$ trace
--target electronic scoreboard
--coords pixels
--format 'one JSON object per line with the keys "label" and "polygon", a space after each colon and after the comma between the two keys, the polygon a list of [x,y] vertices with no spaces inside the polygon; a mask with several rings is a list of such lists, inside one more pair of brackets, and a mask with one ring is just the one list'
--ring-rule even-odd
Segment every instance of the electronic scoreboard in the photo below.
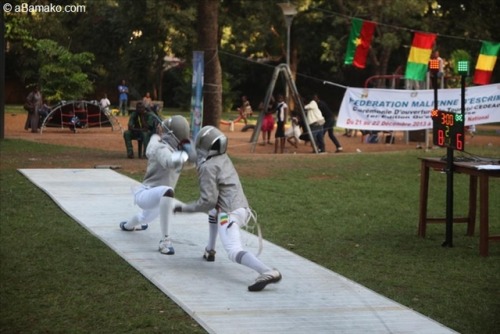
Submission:
{"label": "electronic scoreboard", "polygon": [[432,110],[431,115],[433,123],[433,144],[442,147],[446,147],[457,150],[462,151],[464,150],[464,144],[465,140],[464,133],[464,115],[461,113],[456,113],[438,110]]}

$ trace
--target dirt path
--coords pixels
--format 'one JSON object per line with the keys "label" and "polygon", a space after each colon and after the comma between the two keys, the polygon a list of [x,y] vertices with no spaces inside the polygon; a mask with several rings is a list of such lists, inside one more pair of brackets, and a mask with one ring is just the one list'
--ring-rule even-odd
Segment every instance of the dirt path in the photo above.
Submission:
{"label": "dirt path", "polygon": [[[76,134],[66,129],[47,128],[41,133],[34,133],[24,130],[24,124],[27,117],[23,114],[5,114],[5,138],[14,138],[35,141],[35,142],[55,144],[78,147],[86,147],[99,148],[110,152],[104,157],[91,159],[94,161],[85,161],[75,156],[75,165],[82,167],[93,167],[97,164],[104,164],[117,165],[130,170],[143,170],[145,164],[144,160],[126,158],[125,148],[121,131],[113,131],[109,128],[101,128],[81,129]],[[313,156],[311,145],[301,143],[297,149],[287,143],[284,155],[274,153],[274,145],[251,145],[250,140],[253,132],[252,128],[245,132],[241,131],[244,125],[243,123],[234,124],[234,131],[230,131],[229,125],[220,125],[221,130],[229,137],[229,144],[228,153],[232,156],[242,156],[246,157],[253,156],[276,158],[285,157],[291,154],[301,154]],[[372,144],[362,143],[360,135],[348,138],[337,132],[336,134],[344,149],[344,153],[337,154],[355,154],[371,152],[380,152],[410,150],[415,150],[417,145],[413,142],[406,143],[401,132],[396,133],[396,144],[388,144],[382,143]],[[500,147],[500,135],[482,135],[478,126],[479,134],[472,138],[467,134],[466,139],[466,146],[474,146],[492,145]],[[329,138],[325,136],[327,154],[334,154],[335,147]],[[126,127],[128,118],[119,116],[118,120],[122,127]],[[499,126],[491,128],[500,132]],[[274,132],[271,139],[274,143]]]}

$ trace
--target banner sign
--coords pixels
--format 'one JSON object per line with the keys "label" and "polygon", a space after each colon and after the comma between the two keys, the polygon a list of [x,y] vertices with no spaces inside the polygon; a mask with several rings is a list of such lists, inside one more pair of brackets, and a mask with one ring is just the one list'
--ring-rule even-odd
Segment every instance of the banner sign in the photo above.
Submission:
{"label": "banner sign", "polygon": [[[434,109],[434,90],[404,90],[360,88],[347,88],[341,105],[337,122],[338,127],[363,130],[398,131],[432,129],[433,125],[430,112]],[[466,87],[465,92],[465,126],[500,122],[500,84]],[[456,89],[438,89],[438,109],[449,112],[461,113],[462,97],[460,88]]]}
{"label": "banner sign", "polygon": [[190,115],[191,121],[191,136],[194,141],[197,135],[201,128],[203,117],[203,94],[204,72],[204,52],[200,51],[193,51],[193,67],[192,84],[191,107],[191,111]]}

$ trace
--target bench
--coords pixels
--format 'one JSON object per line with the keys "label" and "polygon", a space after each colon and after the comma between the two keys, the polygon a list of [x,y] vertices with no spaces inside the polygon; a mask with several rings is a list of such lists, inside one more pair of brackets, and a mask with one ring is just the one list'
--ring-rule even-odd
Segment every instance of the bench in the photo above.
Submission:
{"label": "bench", "polygon": [[[142,102],[142,100],[132,100],[131,102],[130,100],[129,110],[129,114],[137,109],[136,108],[137,103]],[[160,112],[163,110],[164,106],[164,101],[154,100],[152,102],[153,105],[158,106],[158,111]]]}

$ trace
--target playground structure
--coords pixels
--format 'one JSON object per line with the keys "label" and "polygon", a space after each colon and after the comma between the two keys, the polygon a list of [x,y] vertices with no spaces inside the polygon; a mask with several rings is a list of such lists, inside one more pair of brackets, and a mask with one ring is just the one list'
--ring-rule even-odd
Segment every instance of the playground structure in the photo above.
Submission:
{"label": "playground structure", "polygon": [[[290,92],[290,96],[293,100],[297,109],[300,113],[302,119],[306,120],[307,118],[303,104],[292,76],[291,70],[287,64],[280,64],[275,69],[266,93],[266,94],[263,106],[269,106],[276,82],[280,74],[284,75],[284,79]],[[257,143],[264,117],[263,111],[259,116],[257,123],[253,128],[253,133],[250,141],[252,144],[251,152],[255,152],[255,147]],[[315,153],[319,153],[318,147],[312,135],[310,137],[310,141]],[[308,122],[304,122],[304,132],[311,135],[311,130]]]}
{"label": "playground structure", "polygon": [[83,129],[85,128],[100,127],[98,128],[110,127],[113,131],[118,130],[123,131],[118,121],[111,113],[107,113],[102,109],[97,101],[89,101],[79,100],[77,101],[62,101],[52,108],[50,112],[44,120],[41,127],[40,134],[45,129],[50,127],[55,128],[67,128],[76,133],[77,128]]}

